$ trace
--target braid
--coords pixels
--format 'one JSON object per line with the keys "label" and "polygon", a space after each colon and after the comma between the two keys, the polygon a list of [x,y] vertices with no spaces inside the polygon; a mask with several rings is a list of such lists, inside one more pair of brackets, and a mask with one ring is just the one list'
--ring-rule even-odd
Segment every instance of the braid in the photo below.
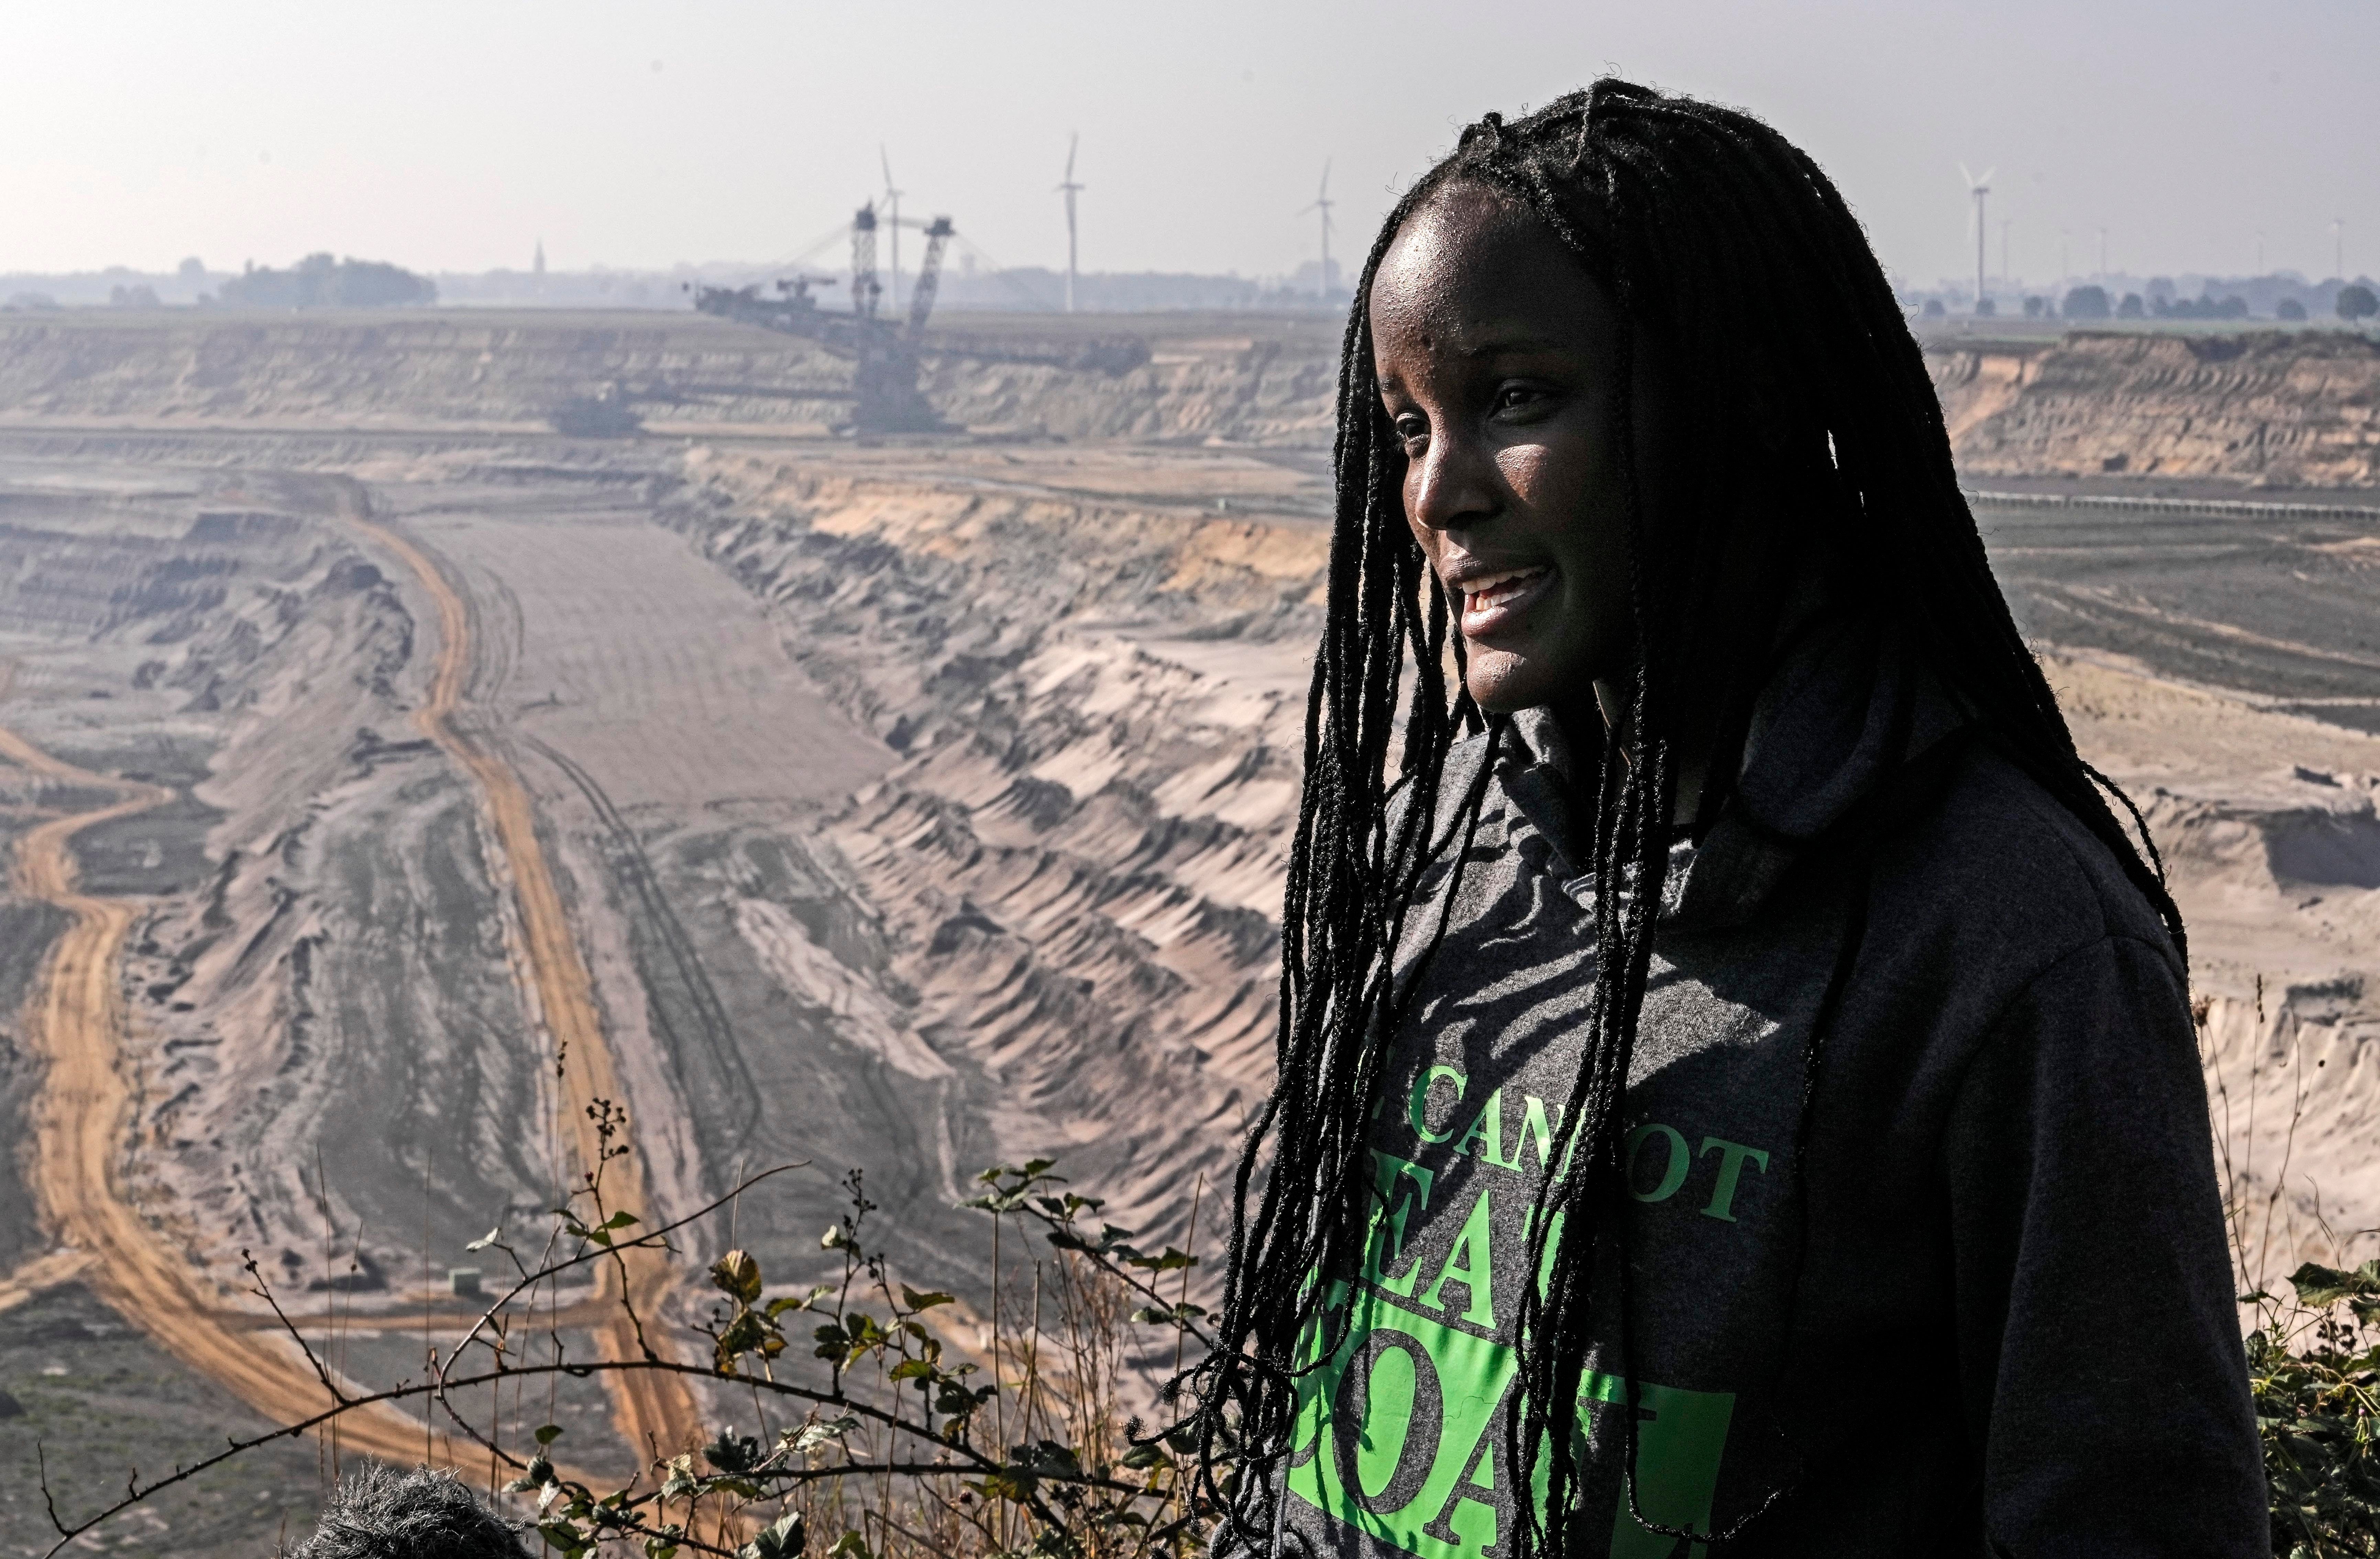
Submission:
{"label": "braid", "polygon": [[[1740,736],[1768,666],[1775,609],[1725,597],[1714,562],[1733,548],[1819,560],[1840,588],[1889,622],[1990,739],[2107,845],[2183,950],[2184,932],[2137,808],[2079,757],[2050,686],[2011,618],[1957,481],[1942,416],[1919,348],[1850,208],[1814,161],[1751,115],[1607,79],[1512,123],[1488,114],[1396,204],[1367,255],[1344,335],[1334,447],[1337,492],[1326,612],[1305,724],[1305,779],[1284,896],[1277,1085],[1248,1130],[1238,1171],[1217,1348],[1198,1372],[1199,1484],[1250,1545],[1271,1539],[1302,1375],[1338,1350],[1347,1314],[1329,1310],[1330,1276],[1353,1271],[1368,1229],[1370,1113],[1412,992],[1446,927],[1506,722],[1484,720],[1462,685],[1463,643],[1402,512],[1403,454],[1386,424],[1369,337],[1368,302],[1383,256],[1412,212],[1449,183],[1481,185],[1537,218],[1608,287],[1621,319],[1618,403],[1637,663],[1611,738],[1599,745],[1591,856],[1597,952],[1581,1064],[1558,1124],[1562,1148],[1531,1210],[1518,1353],[1498,1482],[1525,1492],[1545,1477],[1545,1503],[1519,1494],[1509,1559],[1566,1559],[1576,1485],[1580,1405],[1599,1260],[1624,1237],[1621,1113],[1666,881],[1684,710]],[[1638,341],[1658,342],[1693,415],[1708,424],[1693,497],[1706,501],[1752,475],[1782,479],[1779,502],[1747,535],[1706,502],[1686,502],[1658,535],[1646,524],[1632,402]],[[1394,962],[1426,871],[1451,849],[1453,871],[1419,964],[1398,981]],[[1488,748],[1441,830],[1441,778],[1455,742],[1486,727]],[[1636,1510],[1634,1382],[1622,1325],[1624,1500]],[[1717,764],[1705,788],[1704,816],[1722,798],[1732,771]],[[2137,850],[2106,798],[2116,795],[2141,830]]]}

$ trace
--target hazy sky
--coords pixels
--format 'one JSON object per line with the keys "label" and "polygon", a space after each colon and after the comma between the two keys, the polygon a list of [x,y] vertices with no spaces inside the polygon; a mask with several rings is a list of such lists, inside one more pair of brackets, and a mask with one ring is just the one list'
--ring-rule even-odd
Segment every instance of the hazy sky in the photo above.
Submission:
{"label": "hazy sky", "polygon": [[1962,5],[1837,0],[1753,6],[1692,0],[1149,4],[1147,0],[638,5],[523,0],[137,5],[12,6],[0,70],[0,270],[277,263],[322,248],[435,270],[524,265],[540,237],[554,268],[786,257],[880,189],[880,141],[916,215],[942,211],[1002,264],[1063,264],[1060,178],[1070,132],[1079,129],[1083,268],[1281,273],[1315,254],[1315,218],[1300,214],[1330,158],[1342,258],[1360,252],[1385,206],[1479,112],[1540,103],[1608,69],[1755,108],[1815,153],[1842,186],[1895,274],[1926,281],[1973,271],[1961,164],[1996,167],[1990,265],[2007,216],[2013,270],[2041,284],[2059,279],[2062,229],[2075,273],[2095,269],[2103,224],[2113,267],[2135,272],[2251,270],[2262,231],[2267,267],[2332,272],[2332,217],[2344,216],[2349,272],[2380,272],[2380,11],[2370,0]]}

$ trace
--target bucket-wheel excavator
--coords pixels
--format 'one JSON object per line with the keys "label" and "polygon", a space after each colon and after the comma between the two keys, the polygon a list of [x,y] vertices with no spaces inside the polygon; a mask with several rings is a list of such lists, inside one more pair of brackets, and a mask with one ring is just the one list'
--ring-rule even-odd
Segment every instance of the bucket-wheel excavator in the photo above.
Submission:
{"label": "bucket-wheel excavator", "polygon": [[809,339],[855,364],[850,430],[858,434],[954,431],[938,416],[917,385],[921,360],[927,357],[1051,366],[1120,376],[1149,361],[1149,345],[1138,336],[1050,339],[982,337],[926,330],[936,299],[943,254],[955,230],[947,215],[907,224],[922,230],[928,242],[905,319],[897,320],[879,311],[882,290],[875,262],[877,231],[883,220],[871,203],[859,208],[852,223],[851,308],[822,308],[811,289],[834,278],[801,276],[779,280],[769,296],[760,283],[741,288],[699,286],[693,299],[698,311]]}

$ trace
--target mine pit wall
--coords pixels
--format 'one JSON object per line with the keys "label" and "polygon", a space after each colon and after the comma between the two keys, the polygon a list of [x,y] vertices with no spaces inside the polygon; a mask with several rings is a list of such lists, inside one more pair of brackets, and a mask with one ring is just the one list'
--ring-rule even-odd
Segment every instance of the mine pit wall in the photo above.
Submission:
{"label": "mine pit wall", "polygon": [[[546,1206],[552,1196],[544,1065],[506,965],[506,916],[467,789],[409,730],[424,649],[406,595],[338,525],[319,478],[168,471],[195,489],[115,500],[28,496],[7,504],[0,548],[18,587],[0,598],[0,625],[33,672],[90,680],[106,718],[79,721],[55,690],[0,704],[0,721],[69,759],[174,785],[176,802],[76,840],[84,887],[140,903],[121,972],[139,1113],[122,1170],[144,1212],[212,1283],[232,1283],[245,1245],[284,1288],[413,1282],[424,1233],[449,1248],[484,1229],[491,1208]],[[10,1024],[49,936],[8,963]],[[8,1067],[0,1086],[21,1109],[25,1068]],[[10,904],[11,925],[31,929],[32,906]]]}
{"label": "mine pit wall", "polygon": [[[847,419],[852,367],[808,341],[688,312],[169,313],[112,316],[91,313],[0,320],[0,424],[222,426],[250,433],[273,425],[429,431],[443,427],[540,431],[563,401],[622,387],[655,431],[742,429],[784,432]],[[1327,319],[1152,316],[1098,327],[1151,336],[1151,360],[1123,375],[933,354],[930,335],[921,384],[941,416],[961,427],[1039,437],[1329,445],[1337,371],[1338,323]],[[1004,321],[1021,351],[1033,349],[1033,331]],[[831,392],[826,399],[802,399],[803,389]]]}
{"label": "mine pit wall", "polygon": [[[0,324],[0,417],[53,421],[122,419],[181,424],[504,425],[543,430],[546,415],[567,397],[596,393],[611,384],[711,383],[847,389],[849,369],[808,342],[689,315],[274,312],[14,319]],[[740,422],[814,422],[830,403],[802,403],[769,396],[702,402],[703,411]]]}
{"label": "mine pit wall", "polygon": [[[993,1137],[1024,1152],[1057,1148],[1087,1184],[1116,1193],[1134,1219],[1172,1226],[1190,1167],[1220,1169],[1245,1106],[1269,1084],[1280,871],[1294,814],[1301,692],[1286,678],[1239,710],[1231,671],[1190,652],[1199,622],[1237,629],[1202,646],[1294,672],[1317,622],[1322,527],[1210,522],[1091,505],[990,498],[923,481],[848,477],[828,464],[698,450],[663,520],[783,615],[788,650],[855,715],[905,754],[904,765],[834,816],[827,833],[883,922],[899,983],[917,997],[906,1018],[935,1054],[976,1064],[1017,1095]],[[2299,783],[2213,775],[2186,795],[2129,779],[2165,849],[2193,940],[2204,1064],[2231,1185],[2258,1213],[2247,1258],[2278,1268],[2333,1254],[2322,1233],[2380,1227],[2380,1193],[2365,1161],[2380,1118],[2380,1027],[2351,926],[2380,912],[2380,760]],[[2305,943],[2299,918],[2326,893],[2347,939]],[[2083,702],[2074,716],[2086,752],[2128,716]],[[2318,726],[2274,716],[2273,752]],[[2340,970],[2288,973],[2338,957]]]}
{"label": "mine pit wall", "polygon": [[[312,429],[540,430],[562,401],[624,386],[655,432],[785,431],[825,427],[848,416],[847,399],[800,399],[801,389],[848,392],[851,368],[809,342],[688,312],[88,313],[0,320],[0,423],[26,426],[237,426],[249,436],[278,423]],[[2339,331],[2204,334],[2084,331],[2050,343],[1938,344],[1927,357],[1961,470],[1971,481],[2070,477],[2327,489],[2380,486],[2380,341]],[[1327,318],[1159,315],[1099,321],[1098,329],[1145,335],[1151,360],[1123,375],[934,354],[929,339],[921,384],[940,416],[959,428],[1014,436],[1328,448],[1333,425],[1340,326]],[[1019,340],[1076,327],[1003,320]]]}
{"label": "mine pit wall", "polygon": [[[1319,527],[1191,518],[1114,506],[993,496],[902,480],[858,481],[781,457],[697,450],[686,460],[687,487],[662,517],[777,613],[787,649],[844,707],[902,754],[902,763],[826,820],[823,840],[876,916],[891,960],[869,997],[847,1000],[840,1032],[922,1092],[953,1083],[981,1099],[977,1160],[1054,1153],[1077,1187],[1111,1199],[1103,1218],[1179,1240],[1199,1176],[1210,1190],[1226,1178],[1244,1123],[1269,1084],[1277,973],[1279,882],[1295,808],[1303,679],[1244,679],[1198,669],[1201,652],[1221,649],[1296,672],[1314,630],[1325,538]],[[1194,636],[1221,619],[1243,625],[1232,647]]]}
{"label": "mine pit wall", "polygon": [[411,725],[434,640],[419,624],[435,619],[318,503],[304,517],[321,564],[249,606],[216,617],[167,672],[235,714],[200,795],[225,814],[208,842],[218,869],[203,895],[162,905],[139,939],[128,977],[147,1001],[135,1019],[194,1084],[170,1142],[201,1227],[191,1233],[193,1253],[215,1268],[245,1243],[268,1252],[293,1286],[319,1283],[324,1222],[364,1248],[367,1287],[418,1284],[424,1233],[447,1249],[486,1227],[490,1209],[533,1208],[550,1197],[558,1177],[551,1154],[548,1069],[511,968],[518,931],[470,790]]}
{"label": "mine pit wall", "polygon": [[1331,441],[1338,369],[1336,333],[1309,328],[1293,332],[1245,334],[1225,332],[1156,343],[1149,364],[1117,377],[1041,366],[976,362],[955,357],[929,359],[920,384],[941,417],[969,429],[1078,439],[1121,439],[1161,442],[1223,441],[1279,446],[1327,447]]}
{"label": "mine pit wall", "polygon": [[2373,1217],[2380,1203],[2371,1181],[2372,1145],[2380,1128],[2380,1028],[2364,975],[2348,974],[2327,979],[2274,982],[2248,995],[2200,996],[2195,1007],[2220,1175],[2232,1199],[2234,1258],[2250,1287],[2274,1292],[2302,1260],[2350,1265],[2368,1257]]}
{"label": "mine pit wall", "polygon": [[2380,341],[2342,332],[2266,332],[2223,335],[2075,332],[2056,343],[1936,349],[1927,357],[1962,476],[1972,483],[2000,477],[2180,478],[2263,488],[2370,488],[2380,484]]}
{"label": "mine pit wall", "polygon": [[2302,1260],[2358,1262],[2369,1253],[2358,1241],[2380,1225],[2380,1184],[2372,1172],[2372,1143],[2380,1138],[2380,998],[2369,962],[2374,933],[2380,933],[2380,742],[2368,743],[2369,771],[2241,777],[2224,799],[2184,795],[2159,786],[2132,785],[2166,861],[2170,885],[2192,930],[2192,975],[2219,1165],[2243,1215],[2237,1227],[2237,1255],[2252,1287],[2280,1280]]}

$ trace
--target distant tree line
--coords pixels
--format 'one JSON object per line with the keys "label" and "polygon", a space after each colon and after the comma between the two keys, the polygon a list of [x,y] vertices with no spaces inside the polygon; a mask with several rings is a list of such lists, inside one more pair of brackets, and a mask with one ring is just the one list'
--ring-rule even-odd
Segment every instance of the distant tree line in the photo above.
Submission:
{"label": "distant tree line", "polygon": [[[2380,289],[2371,281],[2307,283],[2290,272],[2245,278],[2204,278],[2200,296],[2187,296],[2170,277],[2151,277],[2143,284],[2104,281],[1995,299],[1987,294],[1968,302],[1959,288],[1943,293],[1903,292],[1902,302],[1913,314],[1931,320],[1970,309],[1979,320],[2017,309],[2029,320],[2244,321],[2263,317],[2286,324],[2304,324],[2312,319],[2333,315],[2350,327],[2364,328],[2380,314]],[[2190,285],[2198,286],[2203,278],[2185,277]]]}
{"label": "distant tree line", "polygon": [[[2078,320],[2101,320],[2110,319],[2238,320],[2251,317],[2251,306],[2240,296],[2178,298],[2154,291],[2145,299],[2138,293],[2126,293],[2119,302],[2112,301],[2107,289],[2094,284],[2070,288],[2058,308],[2061,318]],[[2357,283],[2342,288],[2336,296],[2338,317],[2351,323],[2380,314],[2380,300],[2370,287]],[[2308,318],[2306,308],[2295,298],[2282,298],[2275,308],[2275,317],[2281,321],[2301,322]],[[2034,306],[2042,300],[2027,299],[2028,317],[2044,311]]]}
{"label": "distant tree line", "polygon": [[438,291],[431,281],[391,263],[335,258],[328,251],[310,255],[287,269],[252,268],[223,284],[218,294],[225,304],[268,308],[337,307],[377,307],[434,304]]}

